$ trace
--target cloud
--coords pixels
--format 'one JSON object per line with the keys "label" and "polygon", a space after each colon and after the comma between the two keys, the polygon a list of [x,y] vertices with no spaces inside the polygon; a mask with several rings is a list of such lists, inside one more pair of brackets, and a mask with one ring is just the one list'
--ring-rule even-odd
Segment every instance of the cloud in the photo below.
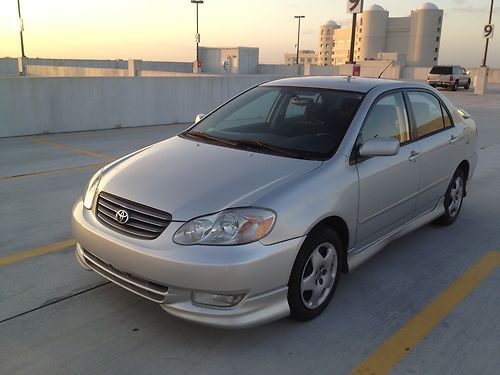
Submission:
{"label": "cloud", "polygon": [[[462,13],[479,14],[483,14],[488,15],[490,7],[488,6],[480,6],[482,7],[467,5],[469,6],[465,6],[466,3],[465,0],[454,0],[454,2],[459,6],[455,6],[450,9],[450,12]],[[500,7],[494,7],[493,12],[496,13],[500,12]]]}

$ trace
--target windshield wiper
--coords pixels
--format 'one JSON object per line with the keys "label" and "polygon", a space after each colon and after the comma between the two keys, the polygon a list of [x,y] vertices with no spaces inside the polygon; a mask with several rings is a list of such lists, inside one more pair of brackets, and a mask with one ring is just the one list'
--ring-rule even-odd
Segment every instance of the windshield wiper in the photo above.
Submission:
{"label": "windshield wiper", "polygon": [[221,143],[232,146],[233,147],[237,146],[239,142],[228,140],[223,138],[219,138],[208,134],[203,132],[196,131],[192,131],[190,132],[182,133],[186,136],[192,136],[196,138],[200,138],[209,140]]}
{"label": "windshield wiper", "polygon": [[291,150],[285,149],[275,146],[256,140],[247,139],[249,140],[238,140],[237,143],[238,146],[250,146],[254,148],[261,149],[269,150],[282,155],[288,156],[294,158],[303,158],[304,156],[297,152]]}

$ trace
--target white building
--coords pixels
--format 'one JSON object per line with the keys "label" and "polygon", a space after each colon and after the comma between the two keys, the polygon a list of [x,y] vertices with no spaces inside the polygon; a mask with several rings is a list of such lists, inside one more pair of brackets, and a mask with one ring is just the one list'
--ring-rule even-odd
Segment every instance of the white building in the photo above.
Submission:
{"label": "white building", "polygon": [[[382,53],[393,53],[404,56],[408,66],[431,66],[436,65],[439,55],[439,50],[443,17],[443,11],[433,4],[426,2],[420,5],[407,17],[389,17],[389,12],[379,5],[368,6],[358,18],[356,29],[354,59],[358,62],[376,59]],[[320,28],[320,50],[318,58],[318,65],[336,65],[346,63],[349,59],[351,39],[351,26],[341,27],[333,21],[329,21]]]}
{"label": "white building", "polygon": [[[314,64],[318,64],[318,56],[315,51],[311,50],[300,50],[299,53],[299,64],[307,64],[305,63]],[[286,53],[284,56],[284,63],[287,65],[292,65],[297,63],[295,58],[297,58],[296,53]]]}

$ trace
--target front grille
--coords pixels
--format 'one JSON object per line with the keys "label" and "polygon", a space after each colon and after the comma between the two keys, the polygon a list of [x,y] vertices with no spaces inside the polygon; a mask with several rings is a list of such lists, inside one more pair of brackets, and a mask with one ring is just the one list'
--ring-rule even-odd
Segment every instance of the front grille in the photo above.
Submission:
{"label": "front grille", "polygon": [[168,292],[168,287],[143,279],[129,273],[118,270],[86,250],[83,250],[83,255],[88,266],[97,273],[124,288],[149,300],[159,303],[163,302]]}
{"label": "front grille", "polygon": [[[137,203],[102,191],[99,195],[97,203],[97,217],[103,224],[119,232],[132,237],[149,240],[157,238],[165,229],[170,224],[172,216],[169,213]],[[128,215],[129,219],[124,223],[120,223],[117,218],[117,211],[124,210]]]}

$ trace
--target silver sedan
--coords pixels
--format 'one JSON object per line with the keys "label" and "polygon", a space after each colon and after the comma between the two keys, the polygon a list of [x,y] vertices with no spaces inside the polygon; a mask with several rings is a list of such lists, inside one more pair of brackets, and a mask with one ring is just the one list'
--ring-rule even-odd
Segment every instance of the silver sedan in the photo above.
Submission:
{"label": "silver sedan", "polygon": [[466,112],[456,108],[438,91],[424,84],[346,77],[304,77],[277,80],[247,90],[207,115],[199,115],[194,125],[177,136],[123,157],[100,170],[92,177],[82,198],[73,208],[73,231],[77,241],[76,256],[82,266],[141,296],[157,303],[170,314],[195,322],[220,327],[246,327],[289,316],[297,320],[309,320],[319,315],[330,302],[342,273],[349,272],[393,240],[431,221],[449,225],[457,219],[466,193],[466,184],[476,167],[476,125]]}

